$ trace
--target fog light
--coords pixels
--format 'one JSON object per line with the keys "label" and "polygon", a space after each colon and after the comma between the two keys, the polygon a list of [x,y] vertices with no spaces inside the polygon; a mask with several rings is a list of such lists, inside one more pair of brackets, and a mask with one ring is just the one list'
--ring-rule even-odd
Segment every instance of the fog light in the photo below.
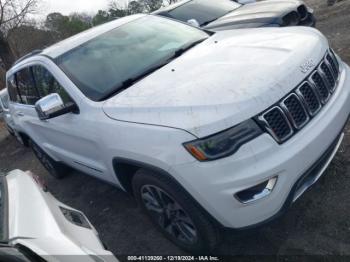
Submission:
{"label": "fog light", "polygon": [[234,195],[237,200],[242,203],[245,204],[251,203],[266,197],[271,194],[275,186],[277,181],[277,177],[274,177],[262,183],[242,191]]}

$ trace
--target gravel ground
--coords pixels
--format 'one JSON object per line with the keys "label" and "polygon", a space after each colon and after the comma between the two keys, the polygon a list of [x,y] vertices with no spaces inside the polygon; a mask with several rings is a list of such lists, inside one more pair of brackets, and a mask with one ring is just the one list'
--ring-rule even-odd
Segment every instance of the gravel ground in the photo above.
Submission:
{"label": "gravel ground", "polygon": [[[315,186],[293,205],[286,215],[271,224],[253,232],[245,232],[235,236],[227,234],[224,242],[216,253],[222,255],[350,255],[350,201],[350,190],[350,172],[349,168],[350,150],[350,128],[346,132],[346,137],[340,150],[326,173]],[[185,254],[163,237],[140,211],[132,198],[114,187],[79,173],[73,173],[63,180],[58,182],[50,177],[36,159],[30,150],[21,146],[14,138],[9,136],[0,122],[0,171],[8,171],[14,169],[30,170],[42,176],[47,182],[51,192],[61,201],[84,212],[88,216],[99,232],[101,238],[115,255],[151,255],[160,254],[179,255]],[[345,61],[350,63],[350,0],[344,0],[331,7],[326,7],[326,0],[306,0],[314,8],[318,19],[318,27],[330,40],[332,45]]]}

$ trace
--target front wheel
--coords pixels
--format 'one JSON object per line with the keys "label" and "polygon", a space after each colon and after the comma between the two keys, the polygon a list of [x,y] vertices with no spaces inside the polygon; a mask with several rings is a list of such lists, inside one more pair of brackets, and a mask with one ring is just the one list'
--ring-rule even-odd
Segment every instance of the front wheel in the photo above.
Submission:
{"label": "front wheel", "polygon": [[41,163],[49,173],[52,176],[57,179],[61,179],[67,175],[70,171],[69,167],[59,162],[54,161],[51,157],[44,152],[36,143],[31,140],[29,140],[29,145],[32,149],[35,155]]}
{"label": "front wheel", "polygon": [[133,190],[136,198],[139,204],[150,218],[165,235],[169,239],[182,249],[194,253],[207,252],[214,249],[220,242],[220,233],[218,228],[208,215],[201,209],[181,186],[164,176],[146,170],[141,169],[135,175],[133,179]]}

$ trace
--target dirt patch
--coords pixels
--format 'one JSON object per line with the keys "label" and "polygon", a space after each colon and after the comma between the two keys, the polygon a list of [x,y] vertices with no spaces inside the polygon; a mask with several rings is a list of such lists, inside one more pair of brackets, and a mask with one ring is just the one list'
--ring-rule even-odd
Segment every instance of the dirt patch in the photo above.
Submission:
{"label": "dirt patch", "polygon": [[337,53],[341,55],[342,59],[348,63],[350,63],[350,14],[350,1],[348,0],[339,1],[332,6],[328,6],[326,0],[306,0],[305,2],[314,8],[317,19],[317,28],[325,34],[329,40],[331,45]]}

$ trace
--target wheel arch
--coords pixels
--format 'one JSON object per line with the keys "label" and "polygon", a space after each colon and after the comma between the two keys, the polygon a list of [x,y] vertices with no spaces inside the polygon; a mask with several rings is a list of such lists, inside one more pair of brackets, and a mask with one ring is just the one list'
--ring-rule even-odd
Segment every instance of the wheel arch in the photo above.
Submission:
{"label": "wheel arch", "polygon": [[29,142],[31,138],[25,133],[20,131],[19,133],[18,131],[18,135],[22,141],[24,146],[27,147],[29,147]]}
{"label": "wheel arch", "polygon": [[[185,188],[168,172],[161,168],[154,166],[150,164],[135,160],[124,158],[117,157],[113,159],[113,166],[115,174],[123,189],[128,193],[134,196],[132,188],[132,181],[135,174],[137,170],[141,169],[145,169],[154,172],[159,175],[162,175],[176,184],[192,199],[196,206],[202,210],[210,219],[213,222],[221,228],[225,227],[213,216],[188,192],[186,188]],[[118,171],[116,171],[117,165],[118,167]]]}
{"label": "wheel arch", "polygon": [[113,166],[114,172],[119,182],[124,190],[128,193],[132,195],[133,195],[132,184],[132,180],[136,172],[140,169],[144,169],[155,172],[155,173],[164,175],[176,181],[168,172],[160,168],[150,164],[135,160],[126,158],[119,157],[115,157],[113,160]]}

